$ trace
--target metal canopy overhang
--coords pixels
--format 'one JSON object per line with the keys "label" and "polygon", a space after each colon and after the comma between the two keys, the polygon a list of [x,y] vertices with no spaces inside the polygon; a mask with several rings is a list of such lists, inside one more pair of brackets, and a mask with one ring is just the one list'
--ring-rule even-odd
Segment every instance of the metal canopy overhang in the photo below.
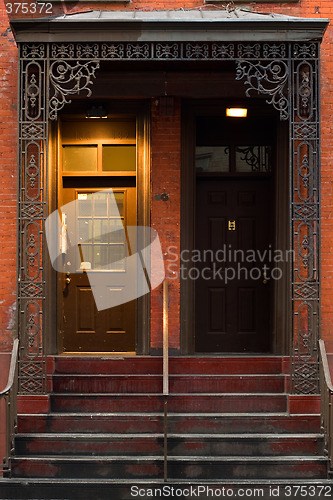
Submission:
{"label": "metal canopy overhang", "polygon": [[277,41],[292,42],[321,41],[330,19],[312,18],[301,18],[272,14],[253,13],[240,9],[231,12],[222,11],[201,11],[197,10],[179,11],[130,12],[116,11],[91,11],[83,13],[38,19],[15,19],[10,21],[17,42],[83,42],[112,42],[133,41],[151,42],[155,41],[174,42],[190,41],[195,42],[221,42],[225,41],[272,42]]}

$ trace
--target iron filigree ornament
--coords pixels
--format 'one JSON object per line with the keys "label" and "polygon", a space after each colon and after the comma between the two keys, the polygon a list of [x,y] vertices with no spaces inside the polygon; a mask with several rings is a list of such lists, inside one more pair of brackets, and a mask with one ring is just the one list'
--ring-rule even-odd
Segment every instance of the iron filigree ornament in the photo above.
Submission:
{"label": "iron filigree ornament", "polygon": [[62,60],[60,61],[54,61],[50,67],[50,82],[52,90],[49,105],[49,118],[52,120],[56,120],[58,111],[71,102],[67,97],[74,94],[78,94],[83,91],[86,91],[87,97],[90,97],[92,93],[90,86],[93,84],[92,79],[95,78],[95,73],[99,66],[99,61],[78,62],[75,63]]}
{"label": "iron filigree ornament", "polygon": [[254,63],[250,61],[237,61],[236,80],[245,80],[245,85],[250,87],[246,89],[246,94],[249,98],[252,90],[258,92],[256,93],[269,96],[266,102],[273,105],[279,112],[282,120],[287,120],[289,117],[289,101],[287,95],[288,69],[287,63],[283,61],[274,61],[264,64],[261,62]]}

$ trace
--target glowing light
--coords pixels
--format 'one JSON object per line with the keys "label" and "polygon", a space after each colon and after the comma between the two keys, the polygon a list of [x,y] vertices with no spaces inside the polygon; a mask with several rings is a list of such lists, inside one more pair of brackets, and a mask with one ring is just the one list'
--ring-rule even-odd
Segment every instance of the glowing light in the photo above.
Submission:
{"label": "glowing light", "polygon": [[241,118],[247,117],[247,108],[227,108],[226,111],[226,116],[229,117],[243,117]]}

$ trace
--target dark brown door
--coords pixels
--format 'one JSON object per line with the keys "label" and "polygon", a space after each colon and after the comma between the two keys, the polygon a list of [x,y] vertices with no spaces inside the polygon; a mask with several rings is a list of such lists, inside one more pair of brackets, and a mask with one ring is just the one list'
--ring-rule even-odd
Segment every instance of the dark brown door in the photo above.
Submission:
{"label": "dark brown door", "polygon": [[[74,241],[82,241],[79,260],[77,249],[71,252],[71,248],[65,257],[72,272],[59,274],[59,290],[61,307],[60,328],[60,342],[62,352],[112,352],[135,351],[136,304],[134,300],[106,309],[98,310],[92,291],[92,286],[87,274],[101,278],[106,294],[116,294],[122,290],[126,284],[126,274],[129,270],[126,261],[128,242],[126,238],[126,226],[136,226],[136,208],[135,188],[128,187],[113,189],[113,195],[118,207],[119,213],[114,213],[110,208],[110,194],[94,189],[83,189],[67,188],[63,189],[63,205],[78,200],[75,217]],[[81,204],[88,196],[90,201],[87,205]],[[105,271],[105,262],[110,262],[110,267]],[[113,232],[115,224],[119,226],[119,231]],[[134,278],[133,287],[137,286]]]}
{"label": "dark brown door", "polygon": [[197,352],[267,352],[270,347],[270,302],[271,286],[269,278],[269,272],[264,266],[270,267],[269,261],[271,246],[271,222],[273,218],[271,212],[270,180],[266,178],[210,178],[198,177],[196,197],[196,247],[199,251],[196,258],[201,261],[196,263],[197,274],[195,284],[195,309],[196,327],[195,346]]}

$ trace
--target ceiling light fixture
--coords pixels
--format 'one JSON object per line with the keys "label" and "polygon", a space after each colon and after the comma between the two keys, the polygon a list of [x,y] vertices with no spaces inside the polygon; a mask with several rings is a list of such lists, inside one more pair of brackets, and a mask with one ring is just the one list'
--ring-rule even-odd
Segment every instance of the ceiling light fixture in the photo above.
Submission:
{"label": "ceiling light fixture", "polygon": [[247,117],[247,108],[226,108],[226,116],[229,117],[238,117],[243,118]]}

